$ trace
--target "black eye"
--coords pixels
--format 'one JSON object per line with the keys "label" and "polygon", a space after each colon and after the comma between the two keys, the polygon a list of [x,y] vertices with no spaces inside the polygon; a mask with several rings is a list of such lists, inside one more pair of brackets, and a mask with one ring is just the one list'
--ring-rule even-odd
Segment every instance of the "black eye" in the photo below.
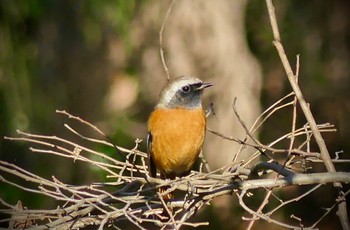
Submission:
{"label": "black eye", "polygon": [[189,93],[191,89],[190,86],[186,85],[188,86],[184,86],[181,88],[182,92],[187,93]]}

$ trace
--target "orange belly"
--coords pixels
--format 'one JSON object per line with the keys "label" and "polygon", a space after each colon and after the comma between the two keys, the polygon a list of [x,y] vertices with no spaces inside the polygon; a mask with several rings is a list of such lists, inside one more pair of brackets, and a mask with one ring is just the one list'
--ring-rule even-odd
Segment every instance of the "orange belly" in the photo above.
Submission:
{"label": "orange belly", "polygon": [[162,172],[167,174],[172,173],[179,175],[190,171],[198,157],[201,150],[205,135],[206,119],[203,109],[195,109],[191,110],[179,109],[156,109],[151,115],[148,121],[148,129],[152,136],[151,156],[157,168]]}

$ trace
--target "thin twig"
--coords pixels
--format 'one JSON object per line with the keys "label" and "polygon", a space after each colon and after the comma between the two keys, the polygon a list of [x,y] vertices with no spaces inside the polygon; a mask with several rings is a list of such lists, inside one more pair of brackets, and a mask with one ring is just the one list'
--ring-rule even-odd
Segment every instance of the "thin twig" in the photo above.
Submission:
{"label": "thin twig", "polygon": [[[282,44],[275,13],[275,10],[273,5],[272,0],[266,0],[266,4],[268,9],[269,16],[273,33],[274,40],[273,43],[275,45],[291,86],[296,95],[300,106],[309,124],[317,144],[320,150],[322,160],[323,160],[326,167],[329,172],[334,172],[336,171],[328,150],[324,140],[320,132],[317,127],[317,124],[312,113],[308,104],[305,100],[303,95],[301,91],[296,78],[292,70],[284,49]],[[339,203],[338,210],[338,216],[342,225],[343,229],[350,229],[350,224],[347,215],[346,201],[342,194],[342,184],[338,182],[335,182],[334,185],[339,191],[339,197],[337,197],[343,201]]]}
{"label": "thin twig", "polygon": [[163,67],[166,74],[167,79],[169,82],[170,78],[170,75],[169,70],[166,63],[164,55],[163,44],[163,33],[166,22],[169,16],[173,6],[176,0],[172,0],[172,1],[169,7],[168,8],[167,12],[164,19],[163,20],[160,31],[159,32],[160,51],[160,55]]}

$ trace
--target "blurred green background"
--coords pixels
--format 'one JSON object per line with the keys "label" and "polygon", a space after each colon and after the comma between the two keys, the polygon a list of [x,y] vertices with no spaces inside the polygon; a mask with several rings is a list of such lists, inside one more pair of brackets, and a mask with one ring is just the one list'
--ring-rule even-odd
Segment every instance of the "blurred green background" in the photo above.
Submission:
{"label": "blurred green background", "polygon": [[[129,148],[133,147],[135,138],[144,138],[146,134],[145,122],[155,103],[139,92],[140,47],[136,48],[130,38],[130,28],[135,17],[140,14],[146,1],[127,0],[101,1],[94,0],[82,1],[60,0],[36,1],[0,0],[0,136],[14,136],[17,129],[43,134],[67,135],[62,127],[64,120],[61,116],[55,114],[55,109],[64,109],[97,125],[119,145]],[[289,1],[275,1],[276,9],[283,42],[291,63],[295,64],[295,55],[300,54],[301,66],[300,85],[318,123],[329,122],[336,125],[337,133],[324,135],[330,152],[344,151],[343,157],[348,158],[350,129],[349,115],[350,111],[350,2],[345,0],[327,1]],[[262,108],[266,108],[291,90],[286,78],[282,78],[284,72],[272,42],[272,36],[264,1],[253,0],[248,2],[246,12],[246,36],[251,50],[263,67],[263,86],[261,94]],[[47,177],[54,175],[62,181],[84,183],[104,177],[91,170],[85,165],[71,162],[55,157],[29,153],[28,145],[8,141],[0,138],[0,158]],[[273,125],[264,127],[260,135],[261,140],[269,140],[283,133],[279,127],[287,126],[285,130],[290,129],[290,114],[274,117]],[[19,196],[27,206],[42,205],[42,201],[31,197],[27,197],[20,191],[2,187],[0,193],[2,198],[15,204]],[[127,89],[128,100],[118,95],[109,95],[111,85],[120,91]],[[111,108],[109,101],[113,99],[126,102],[115,108]],[[155,33],[153,42],[158,42],[158,33]],[[350,169],[341,164],[340,169]]]}

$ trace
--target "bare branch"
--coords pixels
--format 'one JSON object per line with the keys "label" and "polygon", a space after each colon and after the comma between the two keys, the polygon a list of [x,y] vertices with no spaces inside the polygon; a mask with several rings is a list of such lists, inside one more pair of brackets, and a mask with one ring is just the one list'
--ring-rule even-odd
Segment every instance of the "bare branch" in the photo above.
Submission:
{"label": "bare branch", "polygon": [[[283,46],[281,42],[281,39],[277,23],[274,6],[273,5],[272,0],[266,0],[266,4],[268,9],[270,20],[274,38],[273,44],[275,45],[291,86],[298,100],[300,106],[310,126],[311,130],[320,150],[321,157],[326,167],[329,172],[334,172],[336,171],[324,140],[318,128],[317,129],[317,124],[309,107],[309,104],[306,102],[298,84],[297,79],[292,70]],[[350,225],[347,216],[347,212],[345,198],[343,198],[341,194],[342,184],[335,182],[334,185],[340,192],[339,197],[344,201],[339,204],[338,211],[338,215],[342,224],[343,229],[350,229]],[[297,67],[297,74],[299,70]]]}
{"label": "bare branch", "polygon": [[169,7],[168,8],[166,15],[162,23],[161,28],[159,32],[160,51],[160,55],[163,67],[166,74],[167,79],[169,82],[170,78],[170,75],[168,67],[167,67],[164,55],[163,44],[163,33],[166,22],[169,16],[173,6],[176,0],[172,0],[172,1]]}
{"label": "bare branch", "polygon": [[[127,222],[132,227],[142,229],[166,229],[170,227],[178,230],[183,226],[195,227],[208,225],[208,221],[195,223],[189,219],[219,196],[237,194],[240,206],[250,215],[241,218],[248,221],[247,229],[251,229],[257,220],[264,220],[282,227],[297,229],[316,228],[324,217],[331,214],[331,210],[338,208],[337,214],[344,229],[348,229],[348,223],[345,199],[350,192],[341,192],[328,209],[322,213],[314,223],[305,224],[302,216],[291,214],[288,220],[279,213],[291,205],[302,205],[299,200],[306,199],[314,192],[325,186],[339,185],[350,182],[350,172],[335,172],[333,163],[349,164],[350,160],[341,158],[339,153],[331,160],[320,133],[335,132],[334,126],[328,123],[316,124],[299,88],[298,81],[300,62],[298,55],[295,73],[292,71],[282,45],[272,1],[266,0],[274,36],[274,41],[293,91],[270,106],[259,116],[251,127],[247,126],[233,103],[233,110],[246,135],[242,140],[209,128],[207,130],[220,138],[240,145],[237,156],[249,146],[253,151],[250,156],[238,163],[233,156],[233,161],[219,169],[211,170],[202,153],[200,157],[202,162],[200,172],[192,171],[190,175],[172,180],[165,180],[149,177],[146,162],[147,155],[138,149],[141,141],[136,138],[134,147],[129,149],[117,146],[96,126],[81,118],[64,111],[57,110],[56,112],[69,118],[69,122],[75,122],[81,126],[90,128],[102,139],[97,139],[83,133],[69,124],[64,124],[65,129],[79,139],[72,141],[64,137],[36,134],[28,132],[18,131],[16,137],[5,137],[6,140],[24,142],[29,145],[29,149],[32,154],[45,154],[64,158],[73,162],[80,161],[108,175],[107,179],[83,185],[63,183],[57,175],[47,178],[35,174],[9,162],[0,161],[0,182],[29,194],[33,193],[56,204],[56,209],[27,207],[20,201],[14,204],[0,197],[0,212],[6,216],[0,223],[8,222],[10,227],[19,226],[23,228],[48,229],[77,229],[92,225],[96,228],[101,229],[112,227],[119,229]],[[292,117],[290,130],[283,135],[266,143],[256,138],[256,133],[268,119],[273,119],[277,111],[291,108]],[[164,19],[159,34],[161,60],[169,81],[170,78],[163,51],[162,36],[166,22],[175,1],[173,0]],[[123,160],[109,156],[103,152],[91,148],[89,145],[113,148],[127,158]],[[289,192],[289,197],[286,201],[280,196],[286,186],[305,187],[300,193]],[[297,123],[297,103],[300,103],[308,123],[299,127]],[[164,200],[162,196],[174,191],[179,194],[176,199]],[[248,201],[257,194],[262,200],[252,206]],[[328,172],[316,171],[318,163],[326,164]],[[247,165],[261,156],[260,161],[251,168]],[[320,148],[315,150],[311,144],[315,138]],[[160,194],[158,188],[168,188]],[[308,174],[310,168],[315,170]]]}

